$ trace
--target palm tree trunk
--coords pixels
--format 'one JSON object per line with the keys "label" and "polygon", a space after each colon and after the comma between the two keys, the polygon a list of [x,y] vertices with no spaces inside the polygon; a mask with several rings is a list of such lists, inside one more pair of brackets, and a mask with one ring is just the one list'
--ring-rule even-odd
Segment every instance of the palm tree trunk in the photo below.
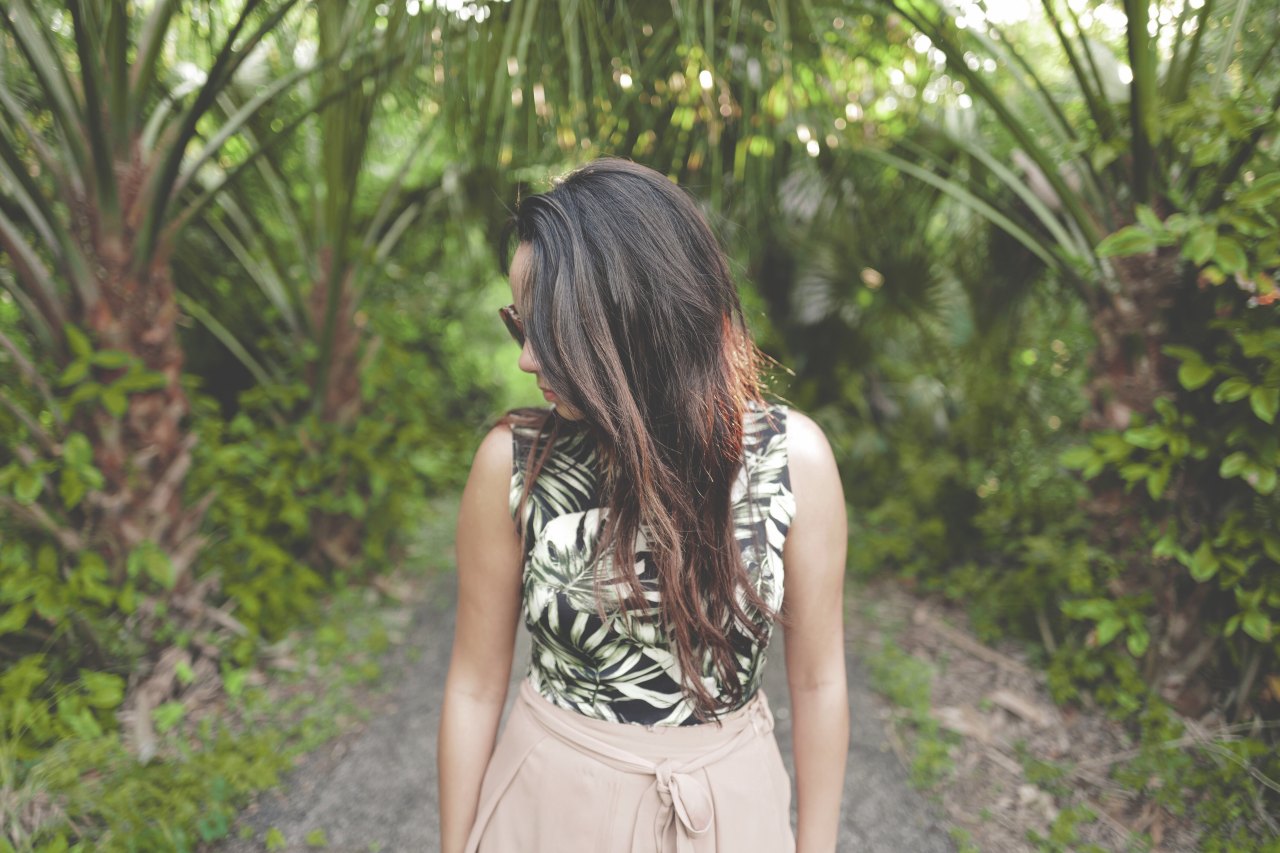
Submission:
{"label": "palm tree trunk", "polygon": [[[73,418],[73,427],[84,432],[94,448],[95,463],[105,479],[96,518],[90,519],[98,544],[120,581],[128,554],[145,540],[156,544],[173,559],[194,531],[198,520],[185,510],[180,489],[194,440],[186,421],[191,407],[180,382],[184,357],[177,336],[179,312],[169,261],[169,242],[158,244],[140,273],[134,273],[134,232],[126,222],[120,232],[112,233],[90,226],[85,255],[96,262],[98,299],[80,307],[80,320],[98,350],[116,350],[138,358],[143,368],[164,377],[161,387],[129,393],[124,414],[117,416],[101,406],[82,407]],[[142,176],[123,174],[120,182],[126,210],[143,184]],[[126,370],[97,367],[96,379],[106,385]],[[175,565],[175,581],[182,577],[184,566]]]}

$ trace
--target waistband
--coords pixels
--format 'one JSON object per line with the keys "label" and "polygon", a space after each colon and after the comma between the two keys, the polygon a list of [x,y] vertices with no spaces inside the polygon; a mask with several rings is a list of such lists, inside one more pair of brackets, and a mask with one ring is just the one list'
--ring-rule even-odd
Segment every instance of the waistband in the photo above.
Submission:
{"label": "waistband", "polygon": [[[649,727],[598,720],[551,704],[526,678],[521,684],[518,700],[546,733],[577,751],[622,772],[654,776],[654,798],[647,798],[637,817],[636,832],[653,831],[655,848],[666,853],[693,853],[695,839],[707,833],[715,822],[712,796],[704,783],[705,774],[697,773],[773,730],[774,720],[763,688],[742,708],[723,716],[720,724],[710,723],[693,726]],[[643,812],[652,810],[651,818]]]}

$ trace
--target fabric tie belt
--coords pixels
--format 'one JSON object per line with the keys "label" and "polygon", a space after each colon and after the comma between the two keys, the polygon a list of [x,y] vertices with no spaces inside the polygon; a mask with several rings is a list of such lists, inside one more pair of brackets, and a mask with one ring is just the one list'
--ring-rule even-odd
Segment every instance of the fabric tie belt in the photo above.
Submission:
{"label": "fabric tie belt", "polygon": [[535,720],[548,734],[574,749],[620,771],[654,777],[654,796],[645,798],[637,815],[635,837],[639,841],[642,832],[653,832],[653,848],[666,853],[696,853],[698,839],[707,835],[714,825],[714,804],[702,770],[727,756],[756,738],[773,731],[774,720],[762,691],[758,691],[747,705],[725,717],[722,726],[705,724],[710,735],[709,750],[685,761],[667,760],[657,763],[593,736],[587,727],[573,721],[574,712],[558,708],[540,695],[526,679],[520,687],[520,698],[532,713]]}

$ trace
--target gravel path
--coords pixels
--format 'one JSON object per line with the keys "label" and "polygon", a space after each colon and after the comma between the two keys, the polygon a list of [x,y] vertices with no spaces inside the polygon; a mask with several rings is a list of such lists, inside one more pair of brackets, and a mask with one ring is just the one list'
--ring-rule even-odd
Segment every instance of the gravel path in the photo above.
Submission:
{"label": "gravel path", "polygon": [[[454,574],[441,572],[430,579],[424,603],[417,607],[405,644],[389,652],[383,668],[390,691],[369,699],[376,711],[367,724],[308,755],[288,776],[280,789],[261,795],[240,820],[256,830],[251,841],[231,841],[218,848],[218,853],[256,853],[265,849],[262,840],[268,827],[278,828],[289,842],[284,851],[315,850],[302,842],[307,833],[320,828],[328,838],[325,850],[346,853],[424,853],[438,849],[435,738],[453,630]],[[885,740],[883,717],[860,662],[850,654],[848,664],[852,732],[845,785],[840,850],[874,853],[930,853],[955,849],[935,809],[908,785],[904,771]],[[776,733],[788,768],[792,768],[790,715],[779,630],[764,681],[777,719]],[[516,664],[528,657],[527,637],[522,629]],[[412,648],[421,651],[414,661],[406,651]],[[512,683],[521,675],[519,664]]]}

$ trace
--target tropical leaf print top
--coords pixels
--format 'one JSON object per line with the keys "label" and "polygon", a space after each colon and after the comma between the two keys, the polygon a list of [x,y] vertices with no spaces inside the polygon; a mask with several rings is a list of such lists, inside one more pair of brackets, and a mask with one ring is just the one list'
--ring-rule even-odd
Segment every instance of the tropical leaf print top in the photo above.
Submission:
{"label": "tropical leaf print top", "polygon": [[[595,570],[610,576],[608,557],[591,564],[606,508],[600,506],[596,448],[588,430],[570,426],[567,435],[563,430],[532,487],[525,509],[525,528],[529,546],[523,569],[523,615],[533,641],[529,678],[539,693],[555,704],[597,719],[648,725],[686,725],[698,723],[692,703],[682,694],[679,664],[656,622],[659,597],[656,569],[647,550],[642,527],[636,542],[636,570],[651,608],[623,614],[610,586],[603,584],[603,609],[596,601]],[[732,492],[734,529],[749,577],[763,600],[775,611],[781,606],[783,591],[782,547],[795,509],[788,468],[785,407],[749,408],[744,421],[744,461]],[[748,632],[739,628],[732,635],[744,705],[758,688],[767,649]],[[524,486],[525,468],[534,434],[532,427],[514,427],[514,463],[509,506],[514,519]],[[714,696],[725,692],[708,663],[702,676]]]}

